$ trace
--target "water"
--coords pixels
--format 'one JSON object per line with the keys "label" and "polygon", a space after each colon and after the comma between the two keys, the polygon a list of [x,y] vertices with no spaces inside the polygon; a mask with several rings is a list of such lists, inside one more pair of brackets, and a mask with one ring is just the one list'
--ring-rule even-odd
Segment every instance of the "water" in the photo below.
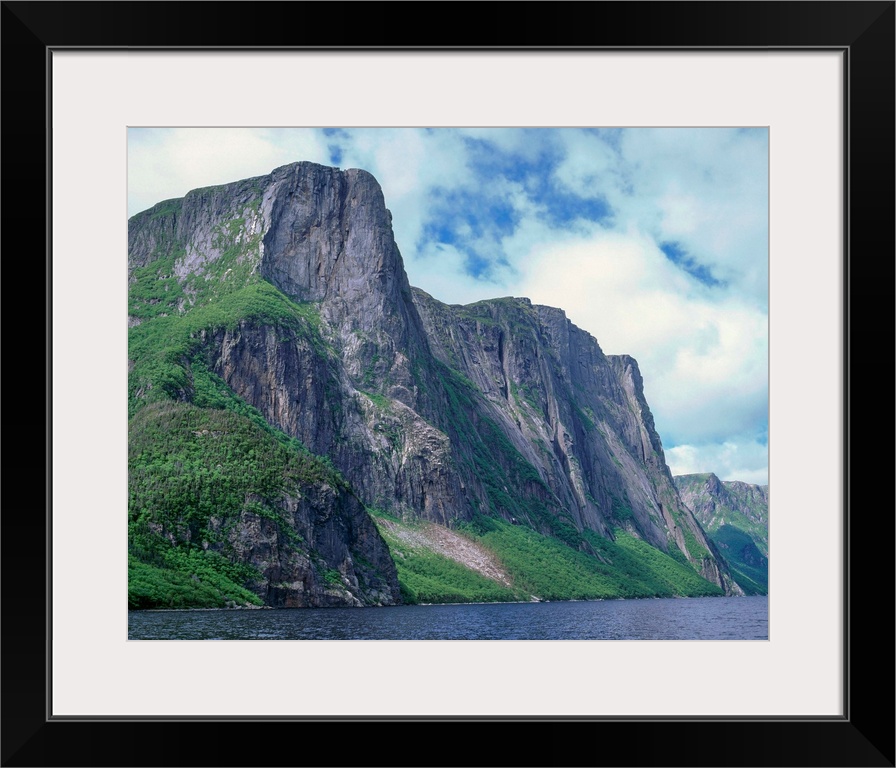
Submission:
{"label": "water", "polygon": [[364,608],[156,611],[129,611],[128,618],[129,639],[230,640],[664,640],[768,640],[768,597],[707,598],[459,605],[407,606]]}

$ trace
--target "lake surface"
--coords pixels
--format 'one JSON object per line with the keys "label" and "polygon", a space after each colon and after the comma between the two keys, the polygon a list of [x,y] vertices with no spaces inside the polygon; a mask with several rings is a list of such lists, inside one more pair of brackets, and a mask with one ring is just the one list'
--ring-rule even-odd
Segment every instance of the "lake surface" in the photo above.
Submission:
{"label": "lake surface", "polygon": [[768,640],[768,598],[763,597],[727,597],[460,605],[434,605],[363,608],[225,610],[153,611],[128,611],[128,639],[157,640],[576,640]]}

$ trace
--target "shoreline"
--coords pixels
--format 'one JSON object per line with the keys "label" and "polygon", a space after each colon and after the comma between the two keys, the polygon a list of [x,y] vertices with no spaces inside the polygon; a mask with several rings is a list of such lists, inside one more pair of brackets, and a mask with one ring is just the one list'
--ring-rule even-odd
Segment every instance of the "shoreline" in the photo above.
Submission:
{"label": "shoreline", "polygon": [[658,600],[689,600],[731,598],[736,599],[755,597],[768,598],[768,593],[764,595],[699,595],[695,596],[677,595],[664,597],[650,596],[618,598],[614,597],[581,599],[558,600],[498,601],[470,602],[421,603],[390,605],[352,606],[316,606],[298,607],[254,606],[173,608],[152,608],[138,609],[128,608],[128,613],[169,612],[215,612],[238,611],[279,610],[294,611],[344,609],[354,610],[369,608],[377,609],[384,608],[457,606],[529,604],[544,603],[565,603]]}

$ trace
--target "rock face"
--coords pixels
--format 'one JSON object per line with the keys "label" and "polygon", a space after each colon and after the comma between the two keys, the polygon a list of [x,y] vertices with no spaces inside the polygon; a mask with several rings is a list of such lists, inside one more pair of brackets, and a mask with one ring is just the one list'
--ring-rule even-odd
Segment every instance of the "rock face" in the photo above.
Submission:
{"label": "rock face", "polygon": [[[435,356],[448,369],[458,371],[475,394],[475,418],[493,437],[488,442],[489,462],[501,469],[503,476],[513,478],[514,500],[502,507],[500,494],[490,494],[500,513],[509,514],[546,533],[561,534],[557,521],[611,536],[613,528],[623,527],[664,551],[673,546],[699,565],[702,576],[721,586],[726,586],[724,567],[720,570],[712,546],[695,520],[679,501],[644,394],[637,362],[629,356],[605,356],[594,338],[570,322],[561,309],[531,304],[527,299],[505,298],[464,306],[446,306],[418,289],[414,295]],[[549,510],[553,518],[546,521],[534,510]],[[453,443],[463,446],[462,434]]]}
{"label": "rock face", "polygon": [[370,174],[361,170],[340,171],[306,163],[276,169],[264,191],[261,214],[268,227],[263,239],[264,250],[260,265],[260,275],[297,301],[321,302],[323,317],[331,331],[340,341],[346,373],[357,379],[374,358],[384,361],[376,372],[378,378],[389,377],[394,387],[412,384],[406,358],[425,345],[411,300],[410,287],[392,234],[391,217],[378,184]]}
{"label": "rock face", "polygon": [[747,591],[765,593],[768,588],[769,525],[768,511],[769,491],[768,485],[757,485],[736,481],[721,481],[714,473],[675,476],[674,480],[683,501],[689,508],[731,565],[739,582]]}
{"label": "rock face", "polygon": [[[268,282],[298,304],[309,320],[301,329],[263,311],[244,313],[237,322],[210,323],[190,336],[204,366],[276,429],[300,441],[312,453],[329,457],[363,505],[409,519],[420,518],[448,526],[481,515],[501,517],[589,550],[580,532],[587,529],[612,539],[614,530],[622,528],[664,551],[679,553],[703,576],[730,594],[742,594],[719,551],[681,499],[666,464],[634,358],[604,355],[594,337],[572,324],[560,309],[534,305],[525,298],[496,299],[466,306],[450,306],[409,285],[379,184],[367,173],[296,162],[266,176],[190,193],[181,201],[168,201],[130,219],[129,231],[132,327],[158,315],[192,315],[254,283]],[[368,558],[381,562],[382,545],[366,532]],[[175,392],[188,402],[197,387],[189,379]],[[351,542],[361,536],[350,525],[345,530]]]}
{"label": "rock face", "polygon": [[[366,510],[339,475],[316,458],[285,449],[274,437],[240,414],[224,409],[197,408],[191,403],[166,401],[147,404],[132,417],[129,425],[131,517],[131,552],[146,563],[177,568],[176,553],[192,558],[187,570],[207,577],[209,566],[254,593],[266,606],[281,607],[388,605],[396,603],[400,592],[393,562]],[[172,595],[155,595],[144,589],[137,607],[163,607]],[[239,563],[236,573],[223,564]],[[190,606],[178,601],[173,607]]]}
{"label": "rock face", "polygon": [[[253,586],[266,605],[274,607],[326,607],[335,606],[390,605],[395,603],[398,590],[397,578],[387,551],[380,545],[379,536],[360,502],[343,490],[324,485],[305,488],[294,496],[286,496],[280,501],[283,517],[290,520],[303,546],[293,546],[275,521],[251,511],[244,511],[227,535],[233,553],[237,559],[257,569],[262,575]],[[316,556],[323,567],[313,561]]]}

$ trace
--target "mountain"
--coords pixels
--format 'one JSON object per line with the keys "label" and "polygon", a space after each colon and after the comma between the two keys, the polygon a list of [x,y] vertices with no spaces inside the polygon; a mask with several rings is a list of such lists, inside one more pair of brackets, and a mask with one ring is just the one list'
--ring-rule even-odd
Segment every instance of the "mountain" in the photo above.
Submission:
{"label": "mountain", "polygon": [[769,553],[768,486],[750,484],[738,481],[721,481],[712,473],[675,476],[674,480],[683,501],[693,513],[729,563],[739,584],[750,594],[768,594],[768,557]]}
{"label": "mountain", "polygon": [[[277,168],[269,175],[189,192],[183,199],[164,201],[128,220],[130,468],[129,543],[133,607],[219,603],[299,606],[389,604],[455,594],[451,573],[497,590],[499,599],[742,593],[719,550],[681,499],[666,463],[633,357],[604,355],[596,339],[570,322],[562,310],[508,297],[463,306],[443,304],[408,282],[381,189],[370,173],[301,162]],[[455,550],[438,550],[436,530],[494,554],[503,577],[487,576]],[[539,557],[557,561],[555,578],[533,566]]]}

